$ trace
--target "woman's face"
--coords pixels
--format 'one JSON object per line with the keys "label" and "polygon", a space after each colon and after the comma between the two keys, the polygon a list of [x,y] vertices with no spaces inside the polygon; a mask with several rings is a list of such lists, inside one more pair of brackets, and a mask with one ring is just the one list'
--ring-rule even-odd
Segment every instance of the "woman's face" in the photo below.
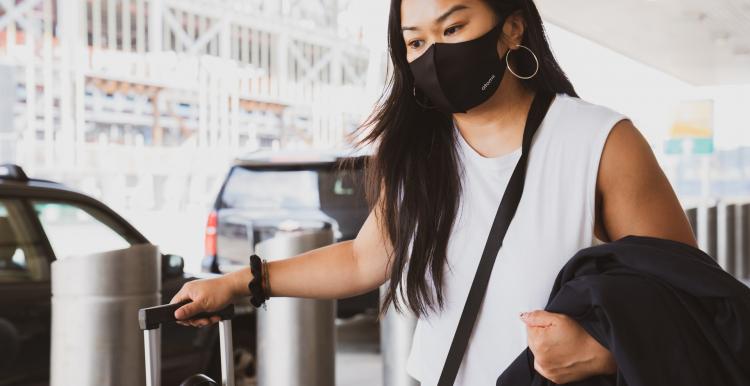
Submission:
{"label": "woman's face", "polygon": [[[401,6],[401,18],[402,34],[406,47],[407,62],[411,62],[419,57],[434,43],[456,43],[470,40],[480,37],[494,27],[498,20],[495,13],[485,0],[403,0]],[[499,39],[498,46],[498,53],[502,57],[507,49],[507,45],[503,43],[503,39]],[[506,32],[507,20],[502,31]]]}

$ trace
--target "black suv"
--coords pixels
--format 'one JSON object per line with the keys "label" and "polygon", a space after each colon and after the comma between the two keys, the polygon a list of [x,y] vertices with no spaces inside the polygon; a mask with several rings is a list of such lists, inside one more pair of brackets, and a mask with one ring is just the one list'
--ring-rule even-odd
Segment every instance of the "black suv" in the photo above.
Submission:
{"label": "black suv", "polygon": [[[224,181],[207,222],[205,241],[206,248],[203,269],[209,272],[224,272],[248,265],[248,256],[253,253],[256,244],[273,236],[279,230],[289,231],[331,228],[337,242],[355,238],[367,217],[369,210],[364,194],[363,170],[367,156],[362,154],[349,154],[339,151],[324,152],[307,150],[279,151],[262,150],[249,154],[235,161]],[[374,290],[369,293],[337,301],[337,314],[340,318],[378,308],[378,291]]]}
{"label": "black suv", "polygon": [[[49,381],[51,309],[50,265],[56,258],[74,254],[84,254],[123,248],[149,242],[143,235],[116,213],[99,201],[54,182],[28,178],[20,167],[13,165],[0,165],[0,349],[0,385],[47,385]],[[175,384],[197,372],[205,372],[218,378],[218,332],[215,327],[199,329],[174,325],[163,327],[162,363],[164,384]],[[251,362],[248,358],[254,350],[250,333],[254,328],[251,308],[244,308],[244,312],[234,324],[235,357],[243,363],[236,363],[249,378],[252,374]],[[163,267],[162,299],[167,302],[191,276],[184,275],[182,257],[166,254],[162,259]]]}

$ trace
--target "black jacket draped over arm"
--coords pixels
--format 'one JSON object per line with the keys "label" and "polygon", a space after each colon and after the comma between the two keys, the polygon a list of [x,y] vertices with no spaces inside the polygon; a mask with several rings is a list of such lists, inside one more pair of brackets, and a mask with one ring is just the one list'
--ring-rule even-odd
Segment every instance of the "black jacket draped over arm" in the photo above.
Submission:
{"label": "black jacket draped over arm", "polygon": [[[588,333],[612,353],[618,366],[617,374],[609,376],[598,376],[567,384],[578,386],[750,386],[750,288],[727,273],[709,256],[700,250],[684,243],[653,237],[631,235],[609,243],[581,249],[570,259],[559,273],[545,309],[550,312],[566,314],[577,321]],[[544,386],[554,384],[540,375],[533,369],[533,355],[528,348],[498,378],[496,386]]]}

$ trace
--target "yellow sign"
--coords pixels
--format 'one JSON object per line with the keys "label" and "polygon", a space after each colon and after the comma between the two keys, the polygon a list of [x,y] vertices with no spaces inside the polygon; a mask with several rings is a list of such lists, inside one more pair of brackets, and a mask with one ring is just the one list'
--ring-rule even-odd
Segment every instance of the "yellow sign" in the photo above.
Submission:
{"label": "yellow sign", "polygon": [[713,138],[713,100],[700,100],[698,101],[684,101],[680,103],[676,111],[674,123],[670,129],[669,137],[673,139],[696,138]]}

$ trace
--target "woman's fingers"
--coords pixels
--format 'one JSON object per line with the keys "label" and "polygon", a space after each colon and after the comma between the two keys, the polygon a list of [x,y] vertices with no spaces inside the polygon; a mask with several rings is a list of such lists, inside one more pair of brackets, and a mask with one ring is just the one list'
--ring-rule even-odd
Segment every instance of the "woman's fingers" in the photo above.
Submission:
{"label": "woman's fingers", "polygon": [[198,328],[207,326],[215,324],[219,322],[221,320],[207,319],[194,319],[196,320],[181,321],[177,321],[176,323],[182,326],[189,327],[196,327]]}
{"label": "woman's fingers", "polygon": [[174,316],[181,325],[187,325],[195,327],[202,327],[220,322],[220,317],[216,316],[209,318],[191,319],[194,315],[204,312],[209,312],[218,310],[222,305],[231,302],[231,294],[227,293],[226,288],[220,280],[216,279],[202,279],[185,283],[175,296],[171,299],[170,304],[182,302],[189,302],[175,310]]}
{"label": "woman's fingers", "polygon": [[179,320],[183,320],[188,319],[192,316],[201,312],[207,311],[206,307],[202,303],[201,301],[193,299],[195,300],[182,306],[175,311],[175,318]]}
{"label": "woman's fingers", "polygon": [[198,319],[190,320],[189,322],[191,326],[196,327],[202,327],[208,324],[209,322],[209,320],[204,318],[200,319]]}
{"label": "woman's fingers", "polygon": [[202,327],[215,324],[221,321],[221,316],[213,316],[209,318],[193,319],[187,319],[179,320],[175,323],[185,326]]}
{"label": "woman's fingers", "polygon": [[188,292],[187,288],[190,283],[185,283],[181,289],[176,293],[170,301],[169,304],[173,304],[178,303],[184,301],[188,301],[192,300],[188,294],[186,293]]}

